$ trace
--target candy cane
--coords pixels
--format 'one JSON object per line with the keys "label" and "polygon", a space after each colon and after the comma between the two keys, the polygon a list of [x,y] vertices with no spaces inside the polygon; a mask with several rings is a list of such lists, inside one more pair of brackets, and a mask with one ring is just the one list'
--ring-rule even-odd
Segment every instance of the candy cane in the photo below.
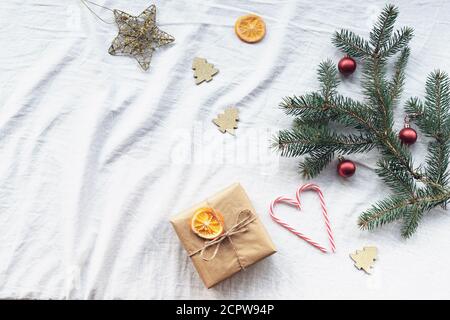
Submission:
{"label": "candy cane", "polygon": [[336,252],[336,247],[333,234],[331,227],[325,202],[323,195],[319,187],[314,184],[308,183],[298,188],[296,195],[296,199],[293,199],[282,196],[278,197],[271,202],[269,210],[270,215],[273,220],[288,230],[316,248],[325,253],[329,252],[325,248],[302,233],[298,231],[274,215],[274,208],[276,204],[281,203],[286,203],[295,207],[301,210],[300,195],[303,191],[312,190],[318,194],[328,236],[328,237],[332,252]]}

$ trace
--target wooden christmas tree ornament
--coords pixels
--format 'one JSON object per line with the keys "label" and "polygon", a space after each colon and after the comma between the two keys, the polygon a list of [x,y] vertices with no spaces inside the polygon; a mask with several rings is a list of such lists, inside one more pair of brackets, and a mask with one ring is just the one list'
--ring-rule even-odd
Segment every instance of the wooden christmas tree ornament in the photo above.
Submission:
{"label": "wooden christmas tree ornament", "polygon": [[213,76],[219,72],[219,70],[215,68],[213,64],[208,63],[206,59],[197,57],[193,60],[192,68],[194,71],[194,77],[196,80],[195,84],[196,83],[197,85],[203,82],[204,81],[208,82],[211,81]]}
{"label": "wooden christmas tree ornament", "polygon": [[234,135],[234,132],[236,128],[237,130],[238,113],[238,109],[233,107],[232,107],[225,109],[224,113],[218,115],[217,119],[213,119],[213,123],[217,125],[219,130],[223,133],[227,132],[233,135]]}
{"label": "wooden christmas tree ornament", "polygon": [[360,270],[363,269],[366,273],[371,274],[370,269],[373,265],[375,261],[377,258],[377,248],[372,246],[367,246],[369,247],[364,247],[363,250],[356,250],[356,253],[352,254],[350,254],[351,259],[356,262],[354,263],[355,267]]}

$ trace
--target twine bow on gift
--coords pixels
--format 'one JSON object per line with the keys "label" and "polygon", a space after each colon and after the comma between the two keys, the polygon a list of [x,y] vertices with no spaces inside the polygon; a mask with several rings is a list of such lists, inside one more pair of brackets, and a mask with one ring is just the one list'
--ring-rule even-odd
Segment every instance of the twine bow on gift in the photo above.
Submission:
{"label": "twine bow on gift", "polygon": [[[244,265],[240,259],[238,254],[237,249],[234,244],[231,237],[236,234],[245,232],[249,229],[245,228],[251,223],[256,220],[256,216],[251,210],[245,209],[240,212],[237,217],[236,223],[229,229],[218,237],[206,242],[202,247],[195,251],[190,253],[189,256],[191,257],[199,253],[202,259],[206,261],[213,260],[216,256],[220,248],[221,243],[226,239],[228,239],[236,255],[239,265],[241,269],[245,269]],[[205,257],[205,252],[208,248],[214,246],[216,247],[213,253],[210,257]]]}

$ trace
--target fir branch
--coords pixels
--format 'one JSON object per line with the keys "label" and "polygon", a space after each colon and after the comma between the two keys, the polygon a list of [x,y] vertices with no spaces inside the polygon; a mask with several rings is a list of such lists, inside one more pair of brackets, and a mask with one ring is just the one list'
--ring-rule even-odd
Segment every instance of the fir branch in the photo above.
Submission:
{"label": "fir branch", "polygon": [[317,115],[317,113],[323,113],[325,108],[324,103],[324,99],[317,93],[310,93],[297,97],[298,96],[288,97],[284,98],[282,104],[281,102],[280,107],[287,115],[298,116],[296,117],[302,116],[306,114],[310,114]]}
{"label": "fir branch", "polygon": [[324,99],[325,107],[326,108],[333,95],[336,95],[336,90],[340,82],[338,76],[338,72],[336,66],[331,60],[327,60],[319,64],[318,72],[318,79],[321,84],[321,91],[323,99]]}
{"label": "fir branch", "polygon": [[332,111],[334,112],[334,116],[335,120],[342,124],[346,126],[353,127],[359,129],[363,129],[363,128],[372,133],[378,133],[378,129],[373,125],[375,117],[376,119],[376,114],[369,108],[365,105],[350,98],[341,95],[337,95],[333,98],[332,105]]}
{"label": "fir branch", "polygon": [[428,193],[422,189],[419,196],[412,198],[407,198],[403,196],[392,196],[385,200],[380,201],[360,216],[358,223],[362,229],[370,230],[401,218],[404,218],[404,225],[402,229],[402,235],[405,237],[410,237],[414,231],[415,231],[424,211],[427,211],[438,205],[443,203],[450,198],[450,191],[436,195]]}
{"label": "fir branch", "polygon": [[408,238],[412,236],[412,235],[416,230],[419,224],[419,222],[423,215],[424,211],[424,209],[418,206],[413,205],[408,208],[405,212],[403,216],[403,221],[404,219],[402,230],[401,228],[401,233],[404,238]]}
{"label": "fir branch", "polygon": [[357,35],[351,31],[345,30],[344,29],[339,32],[335,32],[332,41],[333,44],[347,54],[347,55],[358,58],[363,58],[371,55],[371,50],[368,42],[361,37]]}
{"label": "fir branch", "polygon": [[392,196],[387,199],[380,201],[374,205],[368,210],[361,214],[358,223],[361,229],[367,230],[371,230],[381,226],[399,219],[407,212],[409,204],[408,200],[402,196]]}
{"label": "fir branch", "polygon": [[306,178],[310,179],[315,177],[331,162],[334,157],[334,152],[327,150],[322,150],[313,152],[301,162],[299,168],[302,175]]}
{"label": "fir branch", "polygon": [[415,232],[424,213],[439,205],[445,205],[445,203],[450,197],[450,192],[446,191],[439,193],[435,193],[435,191],[428,189],[422,189],[418,191],[419,195],[414,198],[409,200],[409,210],[405,213],[403,217],[404,221],[402,229],[402,237],[409,238]]}
{"label": "fir branch", "polygon": [[290,130],[286,130],[280,131],[274,145],[280,151],[282,156],[293,157],[302,155],[313,152],[320,151],[339,152],[343,154],[366,152],[374,148],[375,146],[370,137],[350,134],[350,135],[337,134],[331,131],[325,126],[304,126],[300,127],[295,127]]}
{"label": "fir branch", "polygon": [[429,189],[421,189],[421,193],[420,196],[416,197],[410,201],[413,204],[421,206],[424,210],[428,211],[439,205],[446,204],[444,203],[450,199],[450,190],[447,189],[437,193]]}
{"label": "fir branch", "polygon": [[450,106],[450,85],[448,75],[444,72],[436,71],[431,73],[427,80],[426,87],[426,92],[424,114],[425,118],[427,118],[426,126],[424,131],[429,135],[439,139],[444,135],[448,136],[450,121],[450,116],[449,112]]}
{"label": "fir branch", "polygon": [[407,102],[405,106],[405,111],[408,116],[421,130],[425,132],[427,125],[426,121],[427,121],[426,117],[424,117],[425,112],[424,105],[420,99],[416,97],[411,97]]}
{"label": "fir branch", "polygon": [[382,47],[380,54],[380,56],[385,57],[389,57],[395,54],[407,46],[410,40],[412,39],[413,35],[413,29],[408,27],[404,27],[395,32],[386,45]]}
{"label": "fir branch", "polygon": [[321,95],[318,93],[311,93],[298,97],[297,96],[285,98],[280,106],[286,114],[298,117],[296,123],[306,124],[311,123],[321,123],[328,118],[332,118],[331,112],[327,112],[330,107],[330,103],[332,96],[336,93],[336,89],[340,81],[339,81],[337,69],[330,59],[320,64],[317,72],[321,86]]}
{"label": "fir branch", "polygon": [[405,47],[401,52],[395,64],[394,69],[394,75],[391,82],[389,83],[390,99],[392,103],[396,103],[402,91],[404,85],[405,75],[405,69],[409,58],[410,52],[409,47]]}
{"label": "fir branch", "polygon": [[[315,177],[331,162],[335,154],[352,154],[358,152],[366,152],[376,147],[381,155],[376,172],[395,194],[378,202],[360,216],[359,225],[364,229],[372,229],[398,219],[403,219],[402,235],[407,238],[415,232],[423,215],[436,206],[445,206],[450,198],[450,175],[448,171],[450,152],[450,82],[447,74],[437,71],[429,76],[426,85],[426,94],[424,103],[417,98],[408,99],[405,109],[408,115],[426,135],[434,139],[429,145],[426,166],[414,167],[411,153],[408,147],[402,144],[393,128],[393,108],[399,99],[404,85],[406,65],[410,54],[408,44],[413,35],[413,29],[406,27],[394,32],[394,24],[399,11],[391,5],[385,7],[371,33],[368,41],[350,31],[344,30],[334,33],[333,42],[337,47],[353,57],[363,58],[364,64],[362,86],[365,99],[362,103],[338,94],[337,89],[339,82],[336,67],[328,60],[320,64],[318,71],[320,91],[293,98],[286,98],[281,106],[286,113],[295,117],[293,129],[279,132],[275,145],[283,156],[293,156],[308,155],[300,165],[300,172],[307,178]],[[393,78],[387,81],[387,59],[400,52],[395,64]],[[345,126],[345,134],[336,131],[340,126]]]}
{"label": "fir branch", "polygon": [[430,188],[436,191],[440,191],[444,187],[448,185],[449,180],[448,171],[450,151],[450,138],[449,134],[450,130],[450,82],[447,74],[443,72],[435,71],[428,77],[426,85],[426,96],[425,103],[420,102],[417,98],[410,99],[407,104],[406,109],[409,115],[413,120],[425,134],[434,139],[428,146],[428,154],[426,158],[426,169],[425,173],[429,180],[438,186],[430,184]]}
{"label": "fir branch", "polygon": [[389,162],[392,165],[403,168],[403,170],[413,178],[419,181],[422,177],[422,173],[418,170],[414,169],[412,158],[409,149],[399,141],[396,135],[392,130],[386,133],[383,133],[381,137],[378,137],[378,146],[380,151],[383,156],[385,161]]}
{"label": "fir branch", "polygon": [[[324,145],[318,146],[316,143],[321,140],[321,136],[323,137],[328,130],[323,126],[319,126],[315,127],[311,126],[304,126],[302,127],[295,127],[290,130],[283,130],[278,133],[278,136],[274,142],[274,146],[279,150],[282,156],[289,157],[293,157],[303,155],[309,153],[325,147]],[[325,140],[323,143],[327,143]]]}
{"label": "fir branch", "polygon": [[449,161],[450,147],[448,141],[444,143],[436,141],[429,143],[428,150],[428,154],[426,158],[426,165],[427,163],[426,172],[427,176],[434,182],[441,186],[447,186],[449,182],[449,175],[447,171],[449,165]]}
{"label": "fir branch", "polygon": [[390,161],[383,159],[378,162],[378,167],[375,171],[391,189],[394,190],[397,195],[414,197],[416,193],[416,189],[415,185],[414,180],[408,172],[404,170],[403,166],[394,161]]}
{"label": "fir branch", "polygon": [[371,58],[366,61],[363,72],[364,72],[363,80],[362,84],[364,93],[369,103],[373,108],[378,110],[377,114],[379,115],[376,124],[383,128],[388,128],[392,127],[393,119],[392,106],[387,82],[385,78],[386,72],[386,59],[378,58]]}
{"label": "fir branch", "polygon": [[377,56],[382,48],[387,46],[392,34],[393,30],[394,24],[398,15],[398,10],[395,6],[391,5],[387,5],[381,13],[370,34],[370,41],[369,41],[373,48],[373,55]]}

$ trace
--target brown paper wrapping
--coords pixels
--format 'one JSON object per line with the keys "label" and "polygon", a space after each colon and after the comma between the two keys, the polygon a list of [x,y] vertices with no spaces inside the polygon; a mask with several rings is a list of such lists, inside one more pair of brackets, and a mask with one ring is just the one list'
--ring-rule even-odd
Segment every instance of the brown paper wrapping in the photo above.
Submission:
{"label": "brown paper wrapping", "polygon": [[[276,252],[275,247],[260,220],[258,218],[246,226],[247,231],[240,233],[231,236],[236,252],[233,248],[229,240],[225,239],[221,244],[218,252],[214,259],[206,261],[200,256],[200,253],[193,255],[191,258],[196,269],[207,288],[209,288],[242,270],[237,258],[236,254],[239,254],[239,259],[244,267],[247,268],[258,261]],[[225,224],[225,230],[227,230],[235,224],[238,216],[241,211],[246,209],[251,210],[256,216],[256,213],[251,203],[244,190],[239,183],[235,183],[224,190],[185,211],[171,219],[171,223],[188,254],[197,250],[204,246],[205,240],[199,237],[192,232],[190,228],[191,219],[196,209],[203,207],[211,207],[218,211],[223,215]],[[214,249],[213,247],[204,252],[206,256],[210,256]]]}

